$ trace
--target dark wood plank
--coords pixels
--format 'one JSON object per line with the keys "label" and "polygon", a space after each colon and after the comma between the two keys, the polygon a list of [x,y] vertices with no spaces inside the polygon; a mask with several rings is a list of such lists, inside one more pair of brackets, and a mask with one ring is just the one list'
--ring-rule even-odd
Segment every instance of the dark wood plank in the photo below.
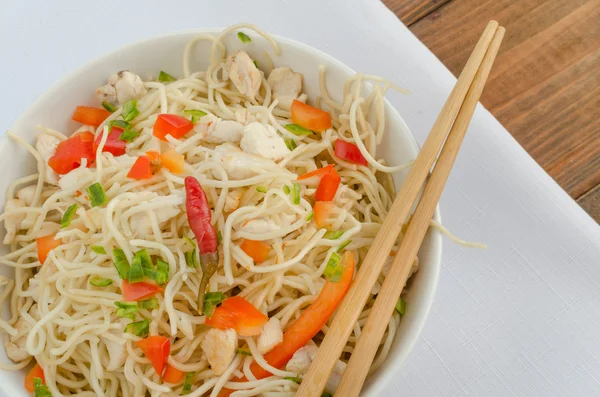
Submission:
{"label": "dark wood plank", "polygon": [[452,0],[383,0],[383,2],[389,9],[393,11],[404,24],[410,27],[413,24],[431,13],[450,1]]}
{"label": "dark wood plank", "polygon": [[600,0],[453,0],[413,25],[411,29],[441,60],[455,74],[459,73],[485,24],[492,18],[507,28],[507,34],[481,101],[507,128],[525,148],[558,182],[572,197],[577,198],[600,182],[600,146],[598,133],[600,123]]}
{"label": "dark wood plank", "polygon": [[586,212],[600,224],[600,184],[593,189],[588,192],[579,199],[577,201]]}

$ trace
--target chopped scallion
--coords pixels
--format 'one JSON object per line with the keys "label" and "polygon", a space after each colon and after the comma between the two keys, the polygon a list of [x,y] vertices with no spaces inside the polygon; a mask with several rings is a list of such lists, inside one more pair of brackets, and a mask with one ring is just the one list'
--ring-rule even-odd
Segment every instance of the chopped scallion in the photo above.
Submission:
{"label": "chopped scallion", "polygon": [[321,397],[332,397],[332,396],[328,391],[327,393],[326,391],[322,393]]}
{"label": "chopped scallion", "polygon": [[290,138],[285,138],[284,140],[287,147],[290,151],[292,151],[297,148],[297,145],[295,140]]}
{"label": "chopped scallion", "polygon": [[127,142],[131,142],[140,135],[140,132],[136,130],[130,129],[126,129],[119,135],[118,140],[119,140]]}
{"label": "chopped scallion", "polygon": [[253,60],[253,62],[256,68],[258,69],[259,67],[257,60]]}
{"label": "chopped scallion", "polygon": [[89,283],[94,286],[101,287],[103,287],[108,286],[112,284],[112,280],[110,279],[104,278],[97,276],[95,276],[89,279]]}
{"label": "chopped scallion", "polygon": [[344,269],[341,265],[341,261],[342,257],[336,252],[333,252],[327,264],[325,269],[324,274],[331,282],[336,282],[340,280]]}
{"label": "chopped scallion", "polygon": [[123,250],[116,247],[113,251],[114,260],[114,264],[117,270],[119,277],[124,280],[128,280],[130,266],[126,256]]}
{"label": "chopped scallion", "polygon": [[298,384],[300,384],[302,380],[302,378],[296,377],[286,377],[283,379],[294,382]]}
{"label": "chopped scallion", "polygon": [[312,131],[301,126],[297,124],[288,124],[286,125],[285,126],[285,130],[286,129],[294,134],[294,135],[299,136],[311,135]]}
{"label": "chopped scallion", "polygon": [[78,207],[78,204],[74,204],[70,206],[69,206],[63,215],[61,221],[60,228],[64,228],[69,226],[74,215]]}
{"label": "chopped scallion", "polygon": [[111,103],[107,101],[103,101],[102,104],[103,107],[108,111],[112,113],[116,111],[117,109],[118,108]]}
{"label": "chopped scallion", "polygon": [[296,183],[293,184],[292,198],[292,202],[297,205],[300,204],[300,185]]}
{"label": "chopped scallion", "polygon": [[103,246],[99,246],[97,245],[95,246],[91,246],[92,251],[96,253],[97,254],[106,254],[106,251]]}
{"label": "chopped scallion", "polygon": [[241,348],[237,348],[236,351],[236,353],[241,355],[248,356],[252,356],[252,354],[250,350],[249,349]]}
{"label": "chopped scallion", "polygon": [[132,283],[141,282],[144,278],[144,270],[142,267],[141,258],[136,255],[133,256],[128,276],[128,282]]}
{"label": "chopped scallion", "polygon": [[405,314],[406,310],[406,302],[401,298],[400,297],[395,306],[395,310],[402,316]]}
{"label": "chopped scallion", "polygon": [[121,302],[117,301],[114,306],[117,306],[116,315],[122,318],[128,318],[135,321],[135,315],[138,311],[138,306],[136,302]]}
{"label": "chopped scallion", "polygon": [[158,77],[158,81],[161,82],[171,82],[176,81],[176,78],[165,72],[161,70],[159,75]]}
{"label": "chopped scallion", "polygon": [[187,265],[193,268],[198,268],[198,264],[196,252],[196,248],[195,247],[192,251],[188,251],[184,253]]}
{"label": "chopped scallion", "polygon": [[338,247],[337,252],[339,252],[344,248],[351,243],[351,240],[347,240],[344,242]]}
{"label": "chopped scallion", "polygon": [[192,116],[191,117],[191,121],[194,125],[198,122],[200,118],[206,115],[207,115],[207,113],[201,110],[191,109],[187,109],[189,110],[184,110],[184,114]]}
{"label": "chopped scallion", "polygon": [[265,193],[267,192],[267,188],[264,186],[258,186],[257,185],[256,190],[261,193]]}
{"label": "chopped scallion", "polygon": [[221,244],[223,239],[221,231],[219,231],[221,230],[217,231],[217,236],[218,244]]}
{"label": "chopped scallion", "polygon": [[196,245],[191,238],[185,235],[183,237],[186,241],[192,248],[196,247]]}
{"label": "chopped scallion", "polygon": [[161,285],[167,282],[168,281],[169,271],[169,266],[168,262],[165,261],[159,258],[158,258],[156,262],[157,264],[157,268],[156,277],[154,278],[155,282],[159,285]]}
{"label": "chopped scallion", "polygon": [[141,250],[137,251],[134,255],[140,259],[141,266],[144,271],[147,270],[154,270],[154,266],[152,262],[152,260],[146,248]]}
{"label": "chopped scallion", "polygon": [[130,333],[143,338],[147,337],[149,333],[149,320],[145,319],[145,320],[134,322],[131,323],[126,326],[125,331],[126,332]]}
{"label": "chopped scallion", "polygon": [[282,187],[284,193],[286,194],[290,194],[290,188],[286,185],[284,185],[283,188]]}
{"label": "chopped scallion", "polygon": [[246,34],[242,32],[238,32],[237,35],[241,42],[245,44],[252,42],[251,38]]}
{"label": "chopped scallion", "polygon": [[133,120],[140,112],[137,108],[137,99],[133,99],[124,103],[122,107],[122,111],[121,115],[124,121],[128,122]]}
{"label": "chopped scallion", "polygon": [[129,123],[123,120],[112,120],[108,123],[109,127],[109,128],[116,127],[120,128],[124,130],[127,130],[132,128],[132,125]]}
{"label": "chopped scallion", "polygon": [[312,211],[307,215],[306,220],[307,222],[312,220],[314,217],[314,212]]}
{"label": "chopped scallion", "polygon": [[44,385],[43,386],[43,382],[41,378],[36,377],[33,379],[34,389],[34,397],[52,397],[52,395],[48,387]]}
{"label": "chopped scallion", "polygon": [[340,237],[344,234],[344,231],[329,231],[324,234],[323,238],[328,239],[334,240],[339,238]]}
{"label": "chopped scallion", "polygon": [[90,200],[92,207],[100,206],[106,203],[107,199],[104,189],[100,183],[96,182],[88,187],[86,191]]}
{"label": "chopped scallion", "polygon": [[182,393],[183,394],[187,394],[191,391],[193,380],[195,374],[194,372],[190,372],[186,374],[183,386]]}
{"label": "chopped scallion", "polygon": [[203,314],[210,318],[214,312],[215,308],[227,297],[221,292],[208,292],[204,296]]}
{"label": "chopped scallion", "polygon": [[148,310],[154,309],[159,307],[159,304],[157,299],[155,298],[151,298],[146,300],[140,301],[138,303],[138,307],[141,309],[150,309]]}

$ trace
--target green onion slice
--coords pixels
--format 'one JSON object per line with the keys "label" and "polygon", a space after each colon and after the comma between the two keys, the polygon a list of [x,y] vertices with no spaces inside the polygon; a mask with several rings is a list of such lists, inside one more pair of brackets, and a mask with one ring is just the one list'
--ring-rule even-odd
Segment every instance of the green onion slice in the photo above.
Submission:
{"label": "green onion slice", "polygon": [[158,258],[156,262],[157,264],[157,268],[156,277],[154,278],[155,282],[159,285],[165,284],[168,280],[169,272],[169,266],[168,262],[165,261],[159,258]]}
{"label": "green onion slice", "polygon": [[401,298],[400,297],[395,306],[395,310],[402,316],[405,314],[406,310],[406,302]]}
{"label": "green onion slice", "polygon": [[297,145],[295,140],[290,138],[285,138],[284,140],[287,147],[290,151],[292,151],[297,148]]}
{"label": "green onion slice", "polygon": [[190,246],[194,248],[195,246],[196,248],[196,245],[193,240],[189,237],[185,235],[183,237]]}
{"label": "green onion slice", "polygon": [[265,193],[267,192],[267,188],[264,186],[258,186],[257,185],[256,190],[261,193]]}
{"label": "green onion slice", "polygon": [[107,199],[104,189],[100,183],[96,182],[88,187],[86,191],[90,200],[92,207],[100,206],[106,203]]}
{"label": "green onion slice", "polygon": [[149,333],[149,320],[145,319],[145,320],[129,323],[125,328],[125,332],[130,333],[143,338],[147,337]]}
{"label": "green onion slice", "polygon": [[187,109],[189,110],[184,110],[184,114],[192,116],[191,117],[191,121],[194,125],[198,122],[200,118],[206,115],[207,115],[207,113],[201,110],[191,109]]}
{"label": "green onion slice", "polygon": [[106,251],[104,247],[103,246],[95,245],[96,246],[91,246],[92,251],[96,253],[97,254],[106,254]]}
{"label": "green onion slice", "polygon": [[198,264],[196,252],[196,248],[195,247],[192,251],[188,251],[184,253],[187,265],[193,268],[198,268]]}
{"label": "green onion slice", "polygon": [[312,211],[307,215],[306,220],[307,222],[312,220],[314,217],[314,211]]}
{"label": "green onion slice", "polygon": [[321,397],[333,397],[330,393],[325,391],[325,392],[322,393]]}
{"label": "green onion slice", "polygon": [[213,315],[215,308],[227,297],[221,292],[209,292],[204,295],[204,301],[203,312],[209,319]]}
{"label": "green onion slice", "polygon": [[118,248],[113,249],[114,263],[120,278],[127,281],[129,276],[130,266],[126,256],[123,250]]}
{"label": "green onion slice", "polygon": [[64,228],[69,226],[74,215],[75,214],[78,207],[78,204],[74,204],[70,206],[69,206],[63,215],[61,221],[60,228]]}
{"label": "green onion slice", "polygon": [[159,75],[158,77],[158,81],[161,82],[171,82],[176,81],[176,78],[169,74],[161,70]]}
{"label": "green onion slice", "polygon": [[183,386],[182,393],[183,394],[187,394],[191,391],[193,380],[193,378],[195,374],[194,372],[190,372],[186,374]]}
{"label": "green onion slice", "polygon": [[290,194],[290,188],[286,185],[284,185],[283,188],[282,187],[284,193],[286,194]]}
{"label": "green onion slice", "polygon": [[256,68],[258,69],[259,67],[257,60],[253,60],[253,62]]}
{"label": "green onion slice", "polygon": [[52,397],[52,395],[48,387],[44,385],[43,384],[42,379],[37,377],[33,379],[34,387],[34,397]]}
{"label": "green onion slice", "polygon": [[300,384],[302,380],[302,378],[296,377],[286,377],[283,379],[294,382],[298,384]]}
{"label": "green onion slice", "polygon": [[140,301],[138,303],[138,307],[141,309],[149,309],[147,310],[155,309],[159,307],[159,304],[157,298],[151,298],[146,300]]}
{"label": "green onion slice", "polygon": [[329,231],[324,234],[323,238],[328,239],[334,240],[339,238],[340,237],[344,234],[344,231]]}
{"label": "green onion slice", "polygon": [[118,108],[111,103],[107,101],[103,101],[102,104],[103,107],[108,111],[112,113],[116,111],[117,109]]}
{"label": "green onion slice", "polygon": [[252,356],[252,354],[250,350],[249,349],[241,348],[237,348],[236,351],[237,354],[240,354],[246,356]]}
{"label": "green onion slice", "polygon": [[221,244],[223,239],[221,231],[219,231],[221,230],[217,231],[217,236],[218,244]]}
{"label": "green onion slice", "polygon": [[292,202],[297,205],[300,204],[300,185],[296,183],[293,184],[292,198]]}
{"label": "green onion slice", "polygon": [[341,244],[336,251],[337,252],[339,252],[344,248],[351,243],[351,240],[347,240]]}
{"label": "green onion slice", "polygon": [[123,104],[122,111],[121,115],[124,121],[128,122],[133,120],[140,112],[137,108],[137,99],[133,99],[128,101]]}
{"label": "green onion slice", "polygon": [[109,128],[116,127],[120,128],[124,130],[127,130],[132,128],[132,125],[129,123],[123,120],[112,120],[108,122]]}
{"label": "green onion slice", "polygon": [[128,283],[134,283],[142,281],[144,278],[144,270],[142,267],[141,258],[136,255],[133,256],[128,276]]}
{"label": "green onion slice", "polygon": [[289,124],[285,125],[285,129],[286,129],[292,133],[297,136],[301,136],[310,135],[312,134],[312,131],[301,126],[297,124]]}
{"label": "green onion slice", "polygon": [[118,140],[119,140],[127,142],[131,142],[140,135],[140,132],[136,130],[130,129],[126,129],[119,135]]}
{"label": "green onion slice", "polygon": [[122,318],[127,318],[135,320],[135,315],[138,311],[138,306],[136,302],[121,302],[117,301],[114,306],[117,306],[116,315]]}
{"label": "green onion slice", "polygon": [[90,277],[89,282],[90,284],[97,287],[103,287],[108,286],[112,284],[112,280],[110,279],[104,278],[97,276],[95,276],[91,278]]}
{"label": "green onion slice", "polygon": [[242,32],[238,32],[237,35],[241,42],[245,44],[252,42],[251,38],[246,34]]}
{"label": "green onion slice", "polygon": [[148,249],[143,249],[138,251],[133,255],[140,258],[140,261],[142,269],[147,270],[154,270],[154,266],[152,262],[152,260],[147,250]]}
{"label": "green onion slice", "polygon": [[341,264],[341,260],[342,258],[337,252],[333,252],[327,264],[325,269],[324,274],[331,282],[336,282],[340,280],[343,272],[344,268]]}

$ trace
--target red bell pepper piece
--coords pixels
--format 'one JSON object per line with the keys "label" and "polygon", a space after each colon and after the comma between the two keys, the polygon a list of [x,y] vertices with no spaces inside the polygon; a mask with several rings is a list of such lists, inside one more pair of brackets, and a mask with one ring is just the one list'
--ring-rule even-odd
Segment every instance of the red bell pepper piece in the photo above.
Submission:
{"label": "red bell pepper piece", "polygon": [[157,335],[155,336],[150,336],[144,339],[135,342],[136,345],[143,351],[145,356],[150,360],[154,369],[159,376],[162,374],[167,363],[170,352],[170,339],[166,337]]}
{"label": "red bell pepper piece", "polygon": [[171,114],[159,114],[153,128],[153,135],[160,139],[166,141],[166,136],[169,135],[177,139],[181,138],[194,128],[194,124],[190,120],[182,116]]}
{"label": "red bell pepper piece", "polygon": [[82,159],[86,159],[88,168],[93,164],[95,157],[93,143],[90,139],[91,133],[85,133],[77,134],[59,143],[53,156],[48,159],[48,164],[53,170],[59,174],[65,174],[79,167],[82,163]]}
{"label": "red bell pepper piece", "polygon": [[325,131],[330,128],[332,125],[331,117],[329,113],[323,110],[311,106],[294,99],[291,106],[291,111],[292,121],[297,124],[312,131],[321,132]]}
{"label": "red bell pepper piece", "polygon": [[148,156],[144,155],[139,156],[128,173],[127,177],[138,180],[148,179],[152,177],[153,175],[152,169],[151,160]]}
{"label": "red bell pepper piece", "polygon": [[103,108],[98,108],[83,106],[77,106],[72,116],[73,120],[84,124],[91,125],[97,127],[101,125],[103,121],[111,115],[109,111]]}
{"label": "red bell pepper piece", "polygon": [[35,389],[34,384],[34,379],[37,378],[41,379],[43,385],[45,383],[45,379],[43,370],[40,365],[36,361],[36,363],[28,373],[26,376],[24,383],[24,386],[26,390],[33,393]]}
{"label": "red bell pepper piece", "polygon": [[320,181],[315,194],[315,199],[318,201],[333,201],[336,193],[341,182],[341,178],[335,169],[331,168],[328,172],[323,175]]}
{"label": "red bell pepper piece", "polygon": [[213,315],[205,320],[205,324],[218,329],[235,329],[237,333],[243,336],[254,336],[259,335],[262,331],[264,324],[268,321],[268,317],[255,308],[252,304],[245,299],[239,296],[234,296],[223,301],[219,307],[215,308]]}
{"label": "red bell pepper piece", "polygon": [[[107,152],[112,154],[116,157],[126,154],[126,142],[117,138],[123,133],[123,129],[114,126],[110,127],[108,135],[104,146],[102,152]],[[94,152],[96,152],[101,142],[102,134],[98,134],[94,143]]]}
{"label": "red bell pepper piece", "polygon": [[37,248],[38,252],[38,258],[41,264],[45,264],[44,263],[50,251],[55,248],[61,245],[61,240],[56,240],[55,237],[56,234],[53,234],[45,236],[36,239]]}
{"label": "red bell pepper piece", "polygon": [[121,286],[124,301],[130,302],[144,300],[149,298],[157,293],[162,292],[163,288],[155,284],[145,282],[141,282],[129,283],[123,279]]}
{"label": "red bell pepper piece", "polygon": [[361,165],[365,166],[369,165],[366,159],[362,154],[358,146],[350,142],[345,141],[338,139],[334,143],[334,152],[336,156],[344,160],[352,163]]}

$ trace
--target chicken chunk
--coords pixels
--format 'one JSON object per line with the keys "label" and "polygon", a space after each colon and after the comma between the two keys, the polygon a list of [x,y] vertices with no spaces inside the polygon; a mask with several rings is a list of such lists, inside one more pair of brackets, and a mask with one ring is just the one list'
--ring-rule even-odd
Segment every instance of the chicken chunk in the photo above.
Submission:
{"label": "chicken chunk", "polygon": [[[183,200],[181,197],[173,195],[169,195],[167,196],[159,196],[147,202],[148,204],[157,203],[161,203],[165,205],[152,211],[157,219],[160,228],[162,229],[170,219],[178,215],[181,211],[179,205],[183,204]],[[152,222],[146,211],[136,213],[131,216],[131,225],[134,235],[142,238],[144,237],[151,236],[153,232],[152,227]]]}
{"label": "chicken chunk", "polygon": [[283,341],[283,333],[280,321],[275,317],[271,317],[265,325],[261,333],[258,338],[258,348],[262,355],[270,351],[276,346]]}
{"label": "chicken chunk", "polygon": [[110,76],[107,84],[96,89],[96,94],[100,102],[108,102],[115,106],[119,106],[132,99],[137,99],[144,95],[147,91],[141,78],[136,74],[126,70],[124,70]]}
{"label": "chicken chunk", "polygon": [[262,76],[260,71],[246,52],[241,51],[229,57],[223,67],[223,78],[229,79],[239,92],[248,97],[255,98],[259,91],[262,80]]}
{"label": "chicken chunk", "polygon": [[257,156],[248,154],[244,152],[237,147],[229,143],[225,143],[215,148],[212,155],[215,161],[221,164],[227,173],[230,179],[237,180],[249,178],[258,174],[265,169],[278,169],[283,170],[273,162],[267,159]]}
{"label": "chicken chunk", "polygon": [[81,166],[73,170],[68,173],[61,176],[58,182],[59,187],[64,191],[75,191],[80,189],[83,190],[91,184],[96,175],[95,171],[92,170],[84,166]]}
{"label": "chicken chunk", "polygon": [[46,133],[43,133],[38,136],[35,147],[38,152],[43,159],[45,164],[45,181],[51,184],[57,185],[57,175],[55,171],[48,166],[48,162],[49,158],[53,156],[60,141],[57,137]]}
{"label": "chicken chunk", "polygon": [[[22,212],[18,213],[12,214],[6,216],[4,220],[4,224],[6,232],[4,239],[4,244],[10,244],[14,239],[21,226],[21,222],[26,218],[26,213]],[[25,204],[22,200],[18,199],[9,199],[6,203],[4,209],[5,212],[16,210],[20,208],[24,208]]]}
{"label": "chicken chunk", "polygon": [[268,218],[259,218],[257,219],[253,219],[242,224],[240,231],[256,234],[263,234],[272,232],[281,229],[272,219]]}
{"label": "chicken chunk", "polygon": [[272,70],[268,77],[267,82],[271,88],[273,97],[279,100],[279,103],[282,108],[289,109],[293,100],[297,98],[302,89],[302,75],[293,71],[292,69],[285,67],[281,67]]}
{"label": "chicken chunk", "polygon": [[22,361],[30,357],[29,353],[27,351],[25,346],[27,337],[31,329],[31,325],[27,321],[20,316],[14,326],[18,333],[16,336],[10,336],[9,338],[5,338],[4,345],[7,356],[12,360],[16,362]]}
{"label": "chicken chunk", "polygon": [[243,189],[233,189],[228,192],[223,210],[226,214],[234,211],[240,206],[241,199],[243,194]]}
{"label": "chicken chunk", "polygon": [[[290,372],[294,372],[301,375],[305,374],[310,366],[317,352],[318,347],[314,345],[307,345],[296,351],[286,366],[286,370]],[[340,381],[347,364],[338,359],[332,373],[325,387],[326,391],[332,394],[334,394]]]}
{"label": "chicken chunk", "polygon": [[236,332],[232,329],[220,330],[222,329],[212,328],[207,334],[201,343],[201,347],[205,354],[213,372],[217,375],[222,375],[235,356],[238,342],[238,337]]}
{"label": "chicken chunk", "polygon": [[202,136],[205,141],[212,143],[239,142],[242,138],[244,130],[244,126],[236,121],[228,120],[223,120],[216,116],[210,114],[201,118],[201,120],[194,127],[194,131]]}
{"label": "chicken chunk", "polygon": [[290,152],[285,143],[284,139],[280,137],[272,126],[268,125],[264,125],[258,122],[253,122],[244,127],[244,135],[240,142],[240,146],[243,151],[247,153],[254,154],[273,160],[279,160],[286,156]]}

